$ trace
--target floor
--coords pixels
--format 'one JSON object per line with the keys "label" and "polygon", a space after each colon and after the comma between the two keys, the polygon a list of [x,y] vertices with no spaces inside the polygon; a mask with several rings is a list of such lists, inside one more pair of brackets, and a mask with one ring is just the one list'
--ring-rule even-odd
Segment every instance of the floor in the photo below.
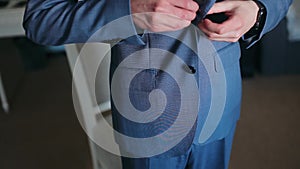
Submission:
{"label": "floor", "polygon": [[254,79],[244,80],[243,83],[243,98],[241,116],[238,126],[233,146],[232,159],[231,157],[230,169],[300,169],[300,125],[299,121],[300,117],[300,75],[295,75],[293,76],[269,77],[255,77]]}
{"label": "floor", "polygon": [[11,110],[9,114],[5,114],[0,107],[0,169],[86,169],[90,164],[90,159],[86,136],[78,122],[72,103],[71,77],[65,56],[55,56],[48,60],[47,66],[43,69],[33,71],[29,71],[23,74],[19,81],[14,94],[10,91],[10,83],[15,76],[3,79],[8,92],[11,105]]}
{"label": "floor", "polygon": [[[7,115],[0,108],[0,169],[86,169],[90,168],[90,159],[86,136],[78,123],[72,102],[71,78],[66,58],[62,55],[53,57],[47,59],[48,63],[44,69],[24,73],[18,82],[20,85],[16,86],[15,94],[10,98],[11,104],[11,112]],[[235,137],[230,165],[230,169],[300,169],[300,125],[299,121],[300,117],[300,75],[288,75],[290,76],[269,77],[257,76],[252,79],[243,80],[243,88],[244,92],[241,116]]]}

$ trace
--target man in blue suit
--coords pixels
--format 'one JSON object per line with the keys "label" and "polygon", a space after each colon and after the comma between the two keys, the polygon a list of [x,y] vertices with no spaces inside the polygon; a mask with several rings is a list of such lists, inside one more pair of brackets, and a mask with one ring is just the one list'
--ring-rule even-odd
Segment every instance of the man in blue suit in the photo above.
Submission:
{"label": "man in blue suit", "polygon": [[[266,33],[274,28],[285,15],[290,5],[292,0],[240,0],[228,0],[224,1],[208,0],[142,0],[82,0],[78,1],[64,0],[29,0],[24,19],[24,26],[28,37],[37,43],[49,45],[59,45],[67,43],[85,43],[96,32],[104,26],[117,19],[134,14],[116,30],[120,31],[125,30],[133,32],[133,36],[127,37],[114,45],[112,49],[111,74],[112,110],[114,127],[116,131],[130,137],[141,140],[163,134],[169,130],[173,131],[146,145],[154,148],[150,149],[135,142],[128,142],[122,137],[116,137],[123,156],[123,169],[228,169],[231,147],[236,123],[239,117],[241,94],[241,81],[239,67],[239,57],[240,53],[237,41],[241,38],[249,42],[249,47],[258,40]],[[110,31],[103,33],[102,40],[110,40],[110,35],[114,37],[120,34]],[[202,39],[209,39],[208,41],[214,48],[212,53],[208,52],[207,45],[203,45]],[[206,37],[187,28],[192,24],[204,33]],[[177,142],[173,142],[181,133],[185,133]],[[155,148],[164,150],[159,153],[155,152]],[[193,82],[195,83],[198,90],[194,90]],[[174,129],[173,124],[181,126]],[[184,94],[182,90],[187,90],[188,94]],[[128,109],[128,114],[121,111]],[[172,147],[163,149],[173,143]],[[182,112],[189,114],[180,116]],[[183,132],[182,128],[189,130]],[[179,62],[174,58],[179,57]],[[170,35],[176,34],[175,38]],[[160,32],[170,32],[165,34]]]}

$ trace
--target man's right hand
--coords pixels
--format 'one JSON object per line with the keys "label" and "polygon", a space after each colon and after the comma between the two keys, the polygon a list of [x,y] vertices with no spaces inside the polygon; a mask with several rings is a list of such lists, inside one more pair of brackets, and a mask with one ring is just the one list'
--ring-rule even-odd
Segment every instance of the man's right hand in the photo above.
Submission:
{"label": "man's right hand", "polygon": [[143,29],[149,30],[153,32],[158,32],[173,31],[182,29],[190,25],[191,21],[196,17],[196,12],[199,8],[198,4],[192,0],[131,0],[131,11],[134,22],[136,25]]}

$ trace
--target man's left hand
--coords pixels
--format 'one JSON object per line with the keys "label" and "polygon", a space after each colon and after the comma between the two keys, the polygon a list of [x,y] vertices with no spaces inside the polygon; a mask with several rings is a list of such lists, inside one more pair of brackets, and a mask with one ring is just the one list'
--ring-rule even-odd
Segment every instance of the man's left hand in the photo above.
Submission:
{"label": "man's left hand", "polygon": [[208,14],[219,13],[224,12],[228,17],[228,19],[222,23],[214,23],[208,19],[205,19],[198,25],[201,30],[207,35],[209,39],[217,41],[221,41],[234,42],[238,41],[240,37],[241,37],[252,28],[256,21],[257,13],[259,9],[255,2],[248,0],[242,0],[238,1],[234,0],[228,0],[216,3],[215,3],[211,9],[209,10]]}

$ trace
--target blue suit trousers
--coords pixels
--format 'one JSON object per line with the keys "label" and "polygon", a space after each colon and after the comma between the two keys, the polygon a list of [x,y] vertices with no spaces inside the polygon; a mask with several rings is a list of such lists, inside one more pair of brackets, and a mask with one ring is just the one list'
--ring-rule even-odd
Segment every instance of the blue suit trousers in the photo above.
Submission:
{"label": "blue suit trousers", "polygon": [[123,169],[228,169],[232,145],[235,131],[236,125],[234,125],[229,134],[225,138],[203,145],[199,145],[193,144],[186,153],[182,155],[169,158],[162,157],[140,158],[132,158],[122,157],[122,163]]}

